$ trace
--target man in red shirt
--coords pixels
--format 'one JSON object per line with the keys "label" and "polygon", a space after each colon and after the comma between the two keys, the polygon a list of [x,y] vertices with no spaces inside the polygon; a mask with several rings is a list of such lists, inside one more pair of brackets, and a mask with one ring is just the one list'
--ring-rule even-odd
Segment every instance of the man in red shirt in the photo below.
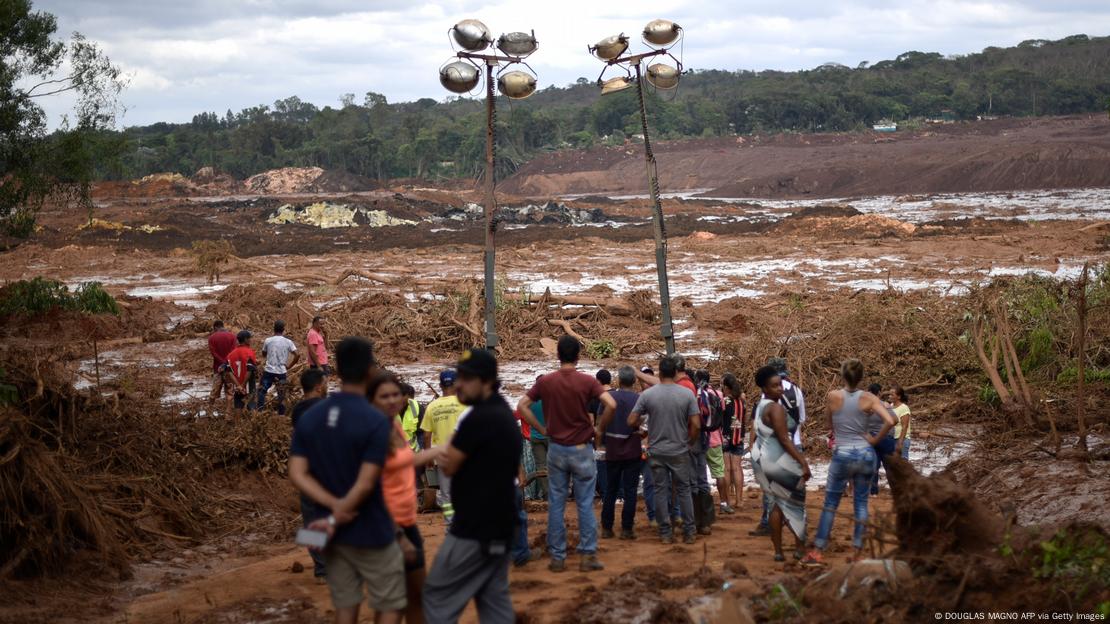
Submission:
{"label": "man in red shirt", "polygon": [[234,406],[237,410],[254,408],[255,386],[255,375],[257,364],[256,355],[249,345],[251,334],[248,330],[242,330],[236,335],[238,346],[227,356],[227,366],[234,384]]}
{"label": "man in red shirt", "polygon": [[216,320],[213,324],[213,331],[208,338],[208,343],[213,362],[213,376],[212,389],[210,395],[209,412],[223,390],[229,404],[231,400],[232,386],[230,381],[221,369],[227,362],[227,357],[236,346],[236,336],[226,329],[222,320]]}
{"label": "man in red shirt", "polygon": [[[565,508],[569,490],[573,486],[580,536],[578,548],[581,571],[602,570],[603,566],[596,558],[598,531],[592,503],[596,486],[597,470],[594,448],[601,443],[594,436],[595,423],[587,408],[591,400],[599,399],[603,407],[602,418],[611,418],[616,406],[615,400],[605,390],[595,377],[576,371],[582,344],[572,336],[562,336],[556,347],[561,367],[556,371],[540,377],[518,405],[519,412],[532,428],[550,439],[547,462],[549,493],[548,547],[552,557],[549,569],[555,573],[565,570],[566,548]],[[543,401],[545,423],[540,423],[531,410],[532,402]]]}

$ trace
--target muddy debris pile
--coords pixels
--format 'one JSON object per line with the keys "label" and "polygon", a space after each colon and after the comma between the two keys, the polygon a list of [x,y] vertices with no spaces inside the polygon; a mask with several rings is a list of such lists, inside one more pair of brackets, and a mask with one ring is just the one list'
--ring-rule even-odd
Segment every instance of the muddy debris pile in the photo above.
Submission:
{"label": "muddy debris pile", "polygon": [[[522,206],[499,206],[495,216],[500,223],[514,225],[561,224],[570,225],[578,225],[604,223],[612,220],[600,208],[584,209],[572,208],[561,202],[549,201],[542,204],[530,204]],[[472,221],[484,218],[484,209],[480,204],[470,203],[462,207],[453,207],[439,215],[439,219],[453,221]]]}
{"label": "muddy debris pile", "polygon": [[288,167],[268,171],[251,176],[245,180],[244,185],[248,193],[268,195],[273,194],[277,195],[305,193],[343,193],[371,191],[381,186],[370,179],[343,171],[325,170],[319,167]]}
{"label": "muddy debris pile", "polygon": [[416,225],[416,221],[395,217],[383,210],[372,210],[364,207],[326,202],[318,202],[298,207],[292,204],[283,205],[267,219],[267,223],[275,225],[295,224],[308,225],[323,229],[356,227],[361,226],[374,228],[404,225]]}
{"label": "muddy debris pile", "polygon": [[[1107,533],[1101,527],[1073,523],[1047,529],[1018,526],[987,508],[977,496],[944,472],[927,477],[916,472],[910,463],[894,457],[890,475],[895,511],[895,548],[889,551],[885,542],[876,547],[889,558],[837,565],[817,577],[796,576],[784,583],[790,595],[798,596],[805,609],[798,612],[800,622],[933,621],[936,613],[969,611],[1094,612],[1110,597],[1110,570],[1106,569],[1105,558],[1110,549]],[[761,615],[768,615],[775,599],[769,597],[756,601]]]}
{"label": "muddy debris pile", "polygon": [[[456,283],[428,284],[431,294],[414,302],[397,293],[373,292],[320,308],[320,313],[328,319],[329,331],[334,335],[362,335],[374,340],[384,352],[401,360],[417,360],[430,354],[454,354],[465,348],[485,344],[483,324],[484,298],[481,284],[470,280]],[[553,296],[548,293],[537,297],[503,292],[495,314],[500,341],[498,356],[509,360],[544,356],[543,339],[557,338],[566,332],[579,338],[593,357],[607,357],[633,353],[645,344],[653,344],[651,320],[658,309],[644,303],[647,293],[639,292],[622,297],[582,296]]]}
{"label": "muddy debris pile", "polygon": [[286,194],[307,192],[313,183],[324,173],[324,169],[317,167],[289,167],[287,168],[275,169],[254,175],[246,179],[244,184],[248,192],[256,194]]}
{"label": "muddy debris pile", "polygon": [[125,380],[108,392],[74,390],[74,380],[55,349],[11,346],[0,353],[0,365],[6,372],[7,404],[0,413],[0,579],[36,577],[64,572],[77,565],[99,579],[107,572],[119,579],[128,578],[132,558],[150,558],[160,551],[221,533],[255,531],[276,536],[285,532],[292,505],[271,497],[228,497],[220,489],[227,479],[237,480],[242,470],[278,472],[283,469],[289,434],[287,419],[258,416],[247,421],[213,420],[200,427],[161,404],[156,379],[144,384],[143,370],[128,371]]}

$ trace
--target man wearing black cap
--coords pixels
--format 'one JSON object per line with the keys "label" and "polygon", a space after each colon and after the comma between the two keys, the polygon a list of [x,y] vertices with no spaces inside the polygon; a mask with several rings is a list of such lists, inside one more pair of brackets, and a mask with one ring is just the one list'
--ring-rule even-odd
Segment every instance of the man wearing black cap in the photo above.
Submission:
{"label": "man wearing black cap", "polygon": [[496,359],[490,351],[470,348],[458,361],[457,395],[460,402],[470,408],[448,445],[440,465],[445,474],[452,478],[451,500],[456,514],[424,585],[423,601],[426,621],[435,623],[456,622],[470,600],[475,599],[480,622],[510,623],[516,620],[509,591],[508,573],[511,547],[517,516],[515,509],[516,484],[523,442],[513,412],[500,393]]}

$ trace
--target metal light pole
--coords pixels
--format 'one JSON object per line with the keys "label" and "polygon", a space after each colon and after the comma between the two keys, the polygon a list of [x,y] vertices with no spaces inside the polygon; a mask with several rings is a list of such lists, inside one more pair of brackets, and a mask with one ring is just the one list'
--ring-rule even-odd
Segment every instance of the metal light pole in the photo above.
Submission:
{"label": "metal light pole", "polygon": [[[648,45],[660,47],[651,51],[633,55],[621,56],[628,48],[628,38],[622,34],[604,39],[594,46],[589,47],[590,52],[607,63],[598,80],[603,95],[634,87],[637,92],[642,129],[649,192],[652,203],[656,261],[662,316],[660,331],[668,356],[676,352],[667,267],[667,244],[665,226],[660,197],[657,163],[651,146],[643,84],[645,78],[642,66],[644,60],[658,56],[666,56],[675,61],[676,67],[660,63],[649,66],[646,79],[658,89],[671,89],[677,86],[682,68],[681,62],[668,51],[679,39],[681,27],[667,20],[653,20],[643,30],[643,39]],[[603,81],[605,70],[616,65],[625,70],[627,75]]]}
{"label": "metal light pole", "polygon": [[[501,55],[480,53],[494,44],[488,28],[478,20],[462,20],[450,30],[453,40],[464,49],[455,55],[459,60],[448,63],[440,69],[440,80],[444,87],[455,93],[467,93],[475,87],[479,79],[479,61],[485,68],[486,114],[486,163],[484,179],[485,195],[484,217],[485,222],[484,276],[485,322],[486,349],[494,349],[499,341],[495,324],[496,299],[495,286],[495,236],[496,232],[495,161],[495,124],[496,120],[494,68],[505,62],[507,66],[519,63],[527,66],[524,60],[536,50],[537,43],[533,34],[517,32],[502,35],[495,44]],[[523,99],[535,92],[536,80],[534,76],[518,69],[500,75],[496,85],[502,93],[512,99]]]}

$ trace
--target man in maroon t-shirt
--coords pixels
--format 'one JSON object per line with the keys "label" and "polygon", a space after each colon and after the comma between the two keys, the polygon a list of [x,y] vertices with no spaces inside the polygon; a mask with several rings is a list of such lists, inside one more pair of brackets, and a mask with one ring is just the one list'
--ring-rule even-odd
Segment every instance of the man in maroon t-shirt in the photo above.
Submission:
{"label": "man in maroon t-shirt", "polygon": [[228,356],[237,345],[236,335],[226,329],[222,320],[216,320],[213,324],[214,331],[208,336],[208,345],[213,361],[213,381],[209,404],[210,408],[219,397],[222,390],[229,399],[233,390],[233,385],[226,373],[220,370],[226,364]]}
{"label": "man in maroon t-shirt", "polygon": [[[591,400],[599,399],[603,407],[602,418],[611,418],[616,406],[614,398],[608,394],[596,378],[576,371],[581,349],[580,341],[570,336],[562,336],[557,345],[560,367],[557,371],[540,377],[518,405],[519,412],[533,428],[550,439],[547,459],[549,494],[548,547],[552,557],[549,569],[557,573],[565,570],[566,549],[565,506],[569,491],[572,486],[578,515],[580,571],[590,571],[604,569],[597,559],[597,522],[592,505],[598,471],[593,448],[601,443],[594,436],[595,422],[587,407]],[[529,407],[536,401],[543,401],[545,424],[537,420]]]}

